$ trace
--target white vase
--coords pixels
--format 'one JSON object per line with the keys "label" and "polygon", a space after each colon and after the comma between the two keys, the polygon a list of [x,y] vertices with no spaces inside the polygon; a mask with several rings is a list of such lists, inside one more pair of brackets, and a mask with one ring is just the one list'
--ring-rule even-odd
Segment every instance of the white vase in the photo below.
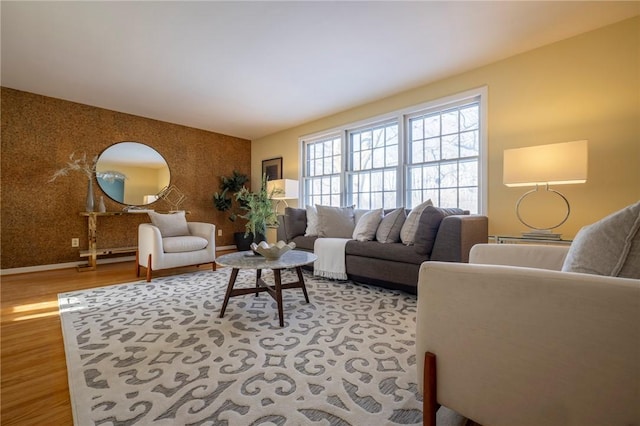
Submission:
{"label": "white vase", "polygon": [[98,209],[99,212],[106,212],[106,207],[104,203],[104,199],[103,196],[100,196],[100,199]]}

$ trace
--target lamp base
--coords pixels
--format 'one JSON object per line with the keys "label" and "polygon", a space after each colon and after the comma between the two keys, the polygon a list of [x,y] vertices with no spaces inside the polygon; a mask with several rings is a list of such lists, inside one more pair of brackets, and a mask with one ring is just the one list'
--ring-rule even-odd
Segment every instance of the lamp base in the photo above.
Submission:
{"label": "lamp base", "polygon": [[524,225],[530,228],[530,231],[524,232],[522,233],[523,237],[534,239],[557,240],[561,240],[561,234],[553,233],[550,231],[565,223],[569,216],[570,212],[570,206],[566,197],[556,190],[549,188],[548,184],[545,185],[545,192],[558,196],[564,203],[566,207],[566,213],[563,219],[556,225],[544,228],[534,226],[524,221],[520,212],[520,207],[522,202],[526,197],[539,191],[540,187],[536,184],[535,189],[529,191],[521,196],[516,205],[516,214],[520,222]]}

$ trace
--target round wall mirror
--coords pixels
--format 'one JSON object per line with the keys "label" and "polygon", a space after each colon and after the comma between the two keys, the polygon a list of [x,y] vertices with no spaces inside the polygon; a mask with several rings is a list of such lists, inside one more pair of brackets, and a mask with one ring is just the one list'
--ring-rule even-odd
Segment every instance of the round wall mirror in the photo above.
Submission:
{"label": "round wall mirror", "polygon": [[150,204],[157,200],[159,192],[170,184],[170,173],[168,165],[164,158],[154,149],[144,144],[136,142],[119,142],[105,149],[98,158],[96,165],[96,179],[103,192],[111,199],[121,204],[139,206]]}

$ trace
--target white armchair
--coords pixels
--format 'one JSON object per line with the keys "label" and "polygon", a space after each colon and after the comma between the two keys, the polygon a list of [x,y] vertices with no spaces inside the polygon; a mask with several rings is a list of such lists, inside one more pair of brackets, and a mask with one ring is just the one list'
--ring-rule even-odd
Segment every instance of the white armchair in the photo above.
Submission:
{"label": "white armchair", "polygon": [[418,382],[424,396],[424,425],[435,425],[435,412],[441,404],[485,426],[514,425],[640,425],[640,280],[560,271],[569,247],[511,244],[507,245],[487,244],[472,247],[469,264],[457,263],[425,262],[421,267],[418,288],[417,339]]}
{"label": "white armchair", "polygon": [[212,269],[216,271],[215,254],[215,225],[207,223],[195,222],[188,222],[187,224],[190,236],[175,236],[163,238],[158,227],[148,223],[140,224],[138,231],[138,247],[136,263],[136,275],[140,277],[140,267],[146,267],[146,282],[151,280],[152,271],[156,270],[212,263]]}

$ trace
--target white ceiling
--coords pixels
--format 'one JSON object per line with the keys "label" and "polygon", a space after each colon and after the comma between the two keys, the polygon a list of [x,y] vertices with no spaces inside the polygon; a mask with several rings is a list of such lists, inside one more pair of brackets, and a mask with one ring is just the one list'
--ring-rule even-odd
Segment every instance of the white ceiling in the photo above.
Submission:
{"label": "white ceiling", "polygon": [[2,86],[244,138],[254,139],[455,74],[640,14],[640,2],[585,1],[501,2],[460,1],[454,2],[334,2],[330,1],[248,2],[173,2],[151,1],[125,2],[1,2],[1,82]]}

